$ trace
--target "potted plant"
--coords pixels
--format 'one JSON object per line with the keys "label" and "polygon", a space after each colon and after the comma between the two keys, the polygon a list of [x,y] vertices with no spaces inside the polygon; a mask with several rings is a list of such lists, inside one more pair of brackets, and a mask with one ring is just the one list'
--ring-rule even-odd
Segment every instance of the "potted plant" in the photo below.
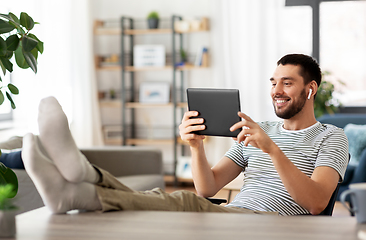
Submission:
{"label": "potted plant", "polygon": [[[38,53],[43,53],[43,42],[30,32],[37,23],[26,13],[22,12],[19,18],[12,13],[6,14],[0,14],[0,65],[3,76],[13,71],[13,64],[10,60],[15,56],[15,63],[21,68],[26,69],[31,68],[35,74],[37,71],[37,63]],[[0,162],[0,237],[14,237],[16,229],[15,224],[15,217],[17,208],[13,205],[11,200],[17,194],[18,188],[18,182],[16,174],[10,169]],[[19,94],[18,88],[14,85],[10,83],[5,86],[1,85],[0,88],[0,106],[5,100],[3,90],[10,103],[12,108],[15,110],[16,106],[12,98],[11,94]],[[0,73],[0,82],[4,82],[3,81]]]}
{"label": "potted plant", "polygon": [[16,174],[9,168],[7,168],[4,164],[0,163],[0,237],[14,237],[16,232],[16,227],[15,216],[17,212],[18,208],[12,203],[12,199],[16,196],[18,189],[18,182]]}
{"label": "potted plant", "polygon": [[110,89],[109,92],[110,97],[111,99],[115,99],[116,97],[116,91],[114,89]]}
{"label": "potted plant", "polygon": [[[333,99],[334,85],[334,84],[329,81],[325,80],[324,77],[330,75],[330,73],[328,72],[323,72],[322,75],[322,81],[318,89],[316,97],[314,101],[314,109],[315,117],[318,118],[323,115],[326,114],[333,114],[337,112],[340,105],[340,104],[337,99]],[[345,85],[342,81],[338,80],[339,84]]]}
{"label": "potted plant", "polygon": [[148,23],[148,27],[151,29],[157,29],[159,24],[159,14],[155,11],[153,11],[149,13],[147,17]]}

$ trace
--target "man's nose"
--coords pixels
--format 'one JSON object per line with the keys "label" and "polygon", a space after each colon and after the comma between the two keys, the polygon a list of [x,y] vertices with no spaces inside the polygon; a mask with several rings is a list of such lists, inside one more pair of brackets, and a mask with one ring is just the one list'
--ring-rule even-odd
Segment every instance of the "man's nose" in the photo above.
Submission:
{"label": "man's nose", "polygon": [[283,91],[283,86],[282,88],[281,84],[276,84],[274,88],[272,89],[272,93],[275,95],[282,95]]}

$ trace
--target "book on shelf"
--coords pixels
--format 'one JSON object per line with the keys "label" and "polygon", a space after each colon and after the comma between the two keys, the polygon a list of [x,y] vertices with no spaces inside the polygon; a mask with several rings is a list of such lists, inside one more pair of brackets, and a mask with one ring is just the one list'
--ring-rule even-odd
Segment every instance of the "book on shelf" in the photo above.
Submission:
{"label": "book on shelf", "polygon": [[205,47],[200,47],[197,52],[196,58],[195,60],[195,64],[193,65],[197,66],[201,66],[206,67],[208,66],[208,49]]}

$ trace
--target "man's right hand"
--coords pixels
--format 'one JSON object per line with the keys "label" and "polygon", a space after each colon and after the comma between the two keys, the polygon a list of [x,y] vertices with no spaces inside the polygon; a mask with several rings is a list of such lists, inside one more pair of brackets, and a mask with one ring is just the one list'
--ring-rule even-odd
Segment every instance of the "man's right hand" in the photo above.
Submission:
{"label": "man's right hand", "polygon": [[197,148],[201,145],[203,140],[206,137],[203,135],[198,135],[191,132],[195,131],[203,130],[207,127],[203,124],[205,119],[201,118],[190,118],[193,117],[198,116],[198,112],[196,111],[187,111],[184,115],[181,123],[179,127],[181,139],[186,142],[193,148]]}

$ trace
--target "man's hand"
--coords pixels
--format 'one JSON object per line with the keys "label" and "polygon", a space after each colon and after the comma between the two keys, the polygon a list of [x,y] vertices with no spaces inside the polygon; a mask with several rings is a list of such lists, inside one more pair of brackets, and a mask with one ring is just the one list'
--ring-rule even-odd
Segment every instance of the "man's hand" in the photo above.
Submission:
{"label": "man's hand", "polygon": [[189,111],[184,114],[184,115],[181,123],[179,127],[181,139],[186,142],[192,147],[199,147],[202,143],[202,142],[205,137],[204,135],[198,135],[191,132],[195,131],[203,130],[207,127],[203,124],[205,119],[201,118],[190,118],[193,117],[198,116],[198,112],[196,111]]}
{"label": "man's hand", "polygon": [[256,123],[248,116],[241,112],[238,112],[238,114],[243,120],[233,125],[230,129],[230,131],[234,131],[238,129],[242,129],[240,133],[238,134],[237,138],[233,138],[239,143],[244,141],[244,145],[247,146],[249,144],[253,146],[262,150],[263,152],[268,153],[278,148],[277,146],[270,138],[260,127],[257,123]]}

